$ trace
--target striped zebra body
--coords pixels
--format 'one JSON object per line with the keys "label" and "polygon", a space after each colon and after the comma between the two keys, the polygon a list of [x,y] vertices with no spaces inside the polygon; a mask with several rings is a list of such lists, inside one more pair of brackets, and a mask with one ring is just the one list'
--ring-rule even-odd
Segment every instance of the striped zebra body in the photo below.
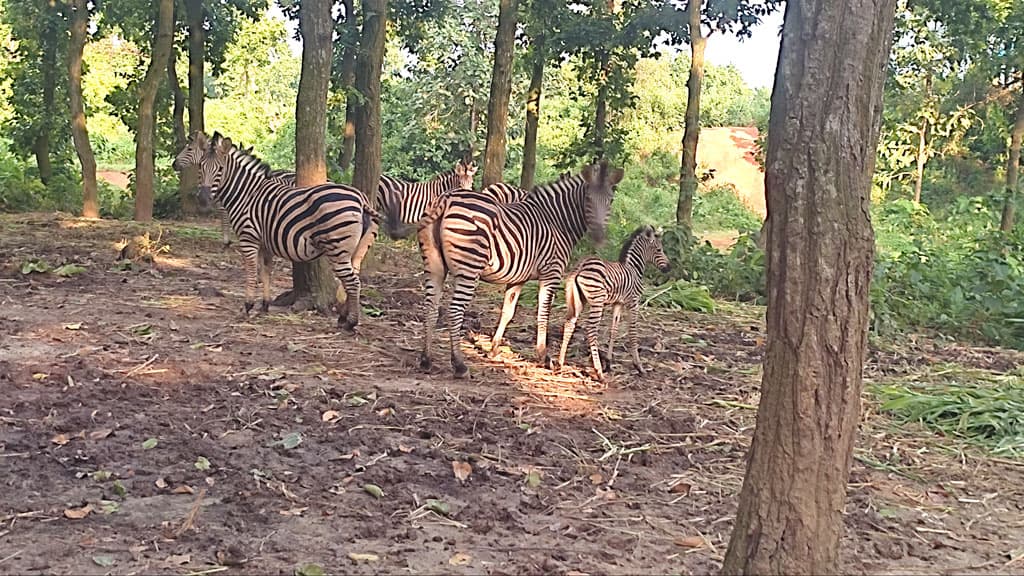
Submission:
{"label": "striped zebra body", "polygon": [[628,331],[628,343],[634,367],[641,375],[645,372],[639,360],[637,322],[641,296],[643,291],[643,273],[647,263],[654,263],[661,271],[668,271],[670,264],[663,250],[661,239],[652,226],[641,226],[624,242],[618,262],[612,262],[593,257],[583,260],[566,280],[566,300],[567,314],[558,361],[559,366],[564,365],[567,349],[584,305],[590,305],[585,330],[591,358],[598,380],[604,377],[598,346],[599,329],[605,306],[612,306],[612,317],[607,356],[609,367],[612,360],[615,334],[623,308],[629,310]]}
{"label": "striped zebra body", "polygon": [[622,170],[611,168],[604,162],[584,168],[582,174],[536,188],[519,203],[503,204],[487,191],[460,190],[443,195],[420,222],[418,237],[427,275],[424,304],[425,328],[420,366],[429,370],[434,329],[445,279],[449,272],[455,279],[449,314],[451,358],[455,376],[462,377],[467,371],[460,345],[463,334],[463,318],[466,305],[471,301],[479,280],[507,286],[500,321],[492,341],[492,356],[498,352],[503,334],[512,317],[523,285],[530,280],[539,280],[537,354],[539,361],[546,361],[546,327],[553,290],[560,281],[574,247],[580,238],[588,231],[597,243],[603,239],[615,187],[622,177]]}
{"label": "striped zebra body", "polygon": [[178,156],[174,165],[179,170],[199,158],[201,198],[212,193],[226,210],[233,229],[237,235],[246,270],[246,314],[254,307],[257,270],[262,281],[263,295],[261,311],[268,310],[273,257],[277,256],[296,262],[309,262],[322,256],[327,258],[347,297],[338,319],[339,327],[352,331],[358,323],[361,308],[359,270],[362,261],[375,238],[377,230],[376,215],[361,192],[349,186],[329,183],[308,187],[295,187],[285,179],[271,177],[269,167],[258,159],[235,147],[230,140],[215,134],[212,140],[199,133]]}
{"label": "striped zebra body", "polygon": [[498,203],[507,204],[523,201],[530,192],[525,189],[505,183],[499,182],[486,187],[481,192],[492,196]]}
{"label": "striped zebra body", "polygon": [[427,211],[429,206],[434,200],[447,191],[458,189],[472,189],[473,177],[477,171],[475,164],[466,164],[460,161],[452,171],[443,173],[426,182],[412,182],[385,175],[381,175],[378,192],[378,197],[386,217],[385,230],[392,239],[404,238],[416,230],[415,225]]}
{"label": "striped zebra body", "polygon": [[[223,248],[228,248],[233,242],[231,223],[228,213],[222,205],[218,204],[217,209],[221,224]],[[273,170],[269,173],[271,178],[278,178],[293,187],[296,183],[296,172],[287,170]]]}

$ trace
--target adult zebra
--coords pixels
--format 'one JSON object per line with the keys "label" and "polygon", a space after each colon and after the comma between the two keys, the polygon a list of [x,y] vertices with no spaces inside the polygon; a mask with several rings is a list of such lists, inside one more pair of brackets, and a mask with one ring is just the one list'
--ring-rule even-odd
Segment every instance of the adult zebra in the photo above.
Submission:
{"label": "adult zebra", "polygon": [[380,176],[378,196],[385,214],[385,229],[389,237],[397,239],[406,237],[415,230],[415,225],[424,214],[432,201],[449,190],[473,188],[473,178],[477,170],[477,165],[460,160],[452,170],[440,174],[426,182],[413,182],[385,175]]}
{"label": "adult zebra", "polygon": [[584,168],[581,174],[535,188],[520,202],[502,205],[486,192],[458,191],[442,196],[419,224],[418,238],[427,274],[424,304],[424,333],[420,364],[422,369],[429,369],[432,363],[431,351],[441,295],[446,276],[451,272],[455,281],[449,312],[451,360],[455,377],[464,377],[468,371],[460,347],[463,336],[463,318],[466,305],[471,301],[479,280],[506,286],[501,317],[492,341],[491,355],[497,354],[504,331],[513,315],[523,284],[539,279],[536,352],[539,362],[546,363],[547,322],[553,291],[560,281],[575,245],[586,232],[597,244],[603,241],[616,185],[623,177],[622,169],[609,167],[606,160]]}
{"label": "adult zebra", "polygon": [[329,183],[308,187],[294,187],[279,178],[271,178],[269,166],[251,154],[234,146],[231,140],[215,133],[212,139],[199,131],[191,136],[187,145],[177,156],[173,165],[177,171],[191,165],[199,165],[201,201],[208,202],[212,194],[227,211],[233,228],[237,235],[246,270],[246,290],[245,313],[253,309],[257,269],[260,273],[263,291],[261,311],[267,311],[270,300],[270,285],[273,257],[278,256],[294,261],[308,262],[322,256],[328,259],[347,297],[338,318],[338,325],[345,330],[352,331],[358,323],[361,308],[359,272],[362,260],[377,235],[377,216],[361,192],[349,186]]}
{"label": "adult zebra", "polygon": [[[224,249],[229,248],[233,241],[230,218],[227,212],[223,206],[218,204],[217,209],[221,225],[222,241]],[[277,178],[291,186],[296,186],[296,173],[293,171],[280,169],[278,170],[271,170],[269,174],[271,178]],[[244,151],[251,154],[252,149],[251,147]]]}

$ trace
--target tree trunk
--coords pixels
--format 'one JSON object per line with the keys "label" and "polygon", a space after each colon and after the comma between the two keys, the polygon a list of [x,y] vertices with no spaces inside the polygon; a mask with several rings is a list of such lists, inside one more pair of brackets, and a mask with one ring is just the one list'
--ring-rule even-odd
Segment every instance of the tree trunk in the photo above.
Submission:
{"label": "tree trunk", "polygon": [[[187,0],[185,4],[188,29],[188,132],[205,131],[205,115],[204,111],[205,101],[204,70],[206,32],[204,27],[203,0]],[[196,167],[190,165],[181,172],[179,184],[183,213],[189,215],[198,212],[194,191],[198,184],[198,172]]]}
{"label": "tree trunk", "polygon": [[346,17],[344,26],[346,35],[350,43],[345,47],[341,65],[341,87],[346,93],[346,110],[341,151],[338,159],[339,167],[342,172],[347,172],[351,166],[354,155],[356,117],[358,113],[358,99],[352,96],[352,92],[355,82],[355,71],[358,42],[357,36],[358,32],[353,4],[353,0],[343,0]]}
{"label": "tree trunk", "polygon": [[534,39],[533,54],[533,61],[526,105],[526,117],[520,187],[527,190],[532,189],[534,182],[537,160],[537,134],[539,122],[540,103],[546,54],[545,47],[545,35],[541,33]]}
{"label": "tree trunk", "polygon": [[[332,0],[304,0],[299,13],[300,29],[303,42],[301,72],[296,104],[296,176],[298,186],[311,186],[327,181],[326,154],[326,110],[332,60],[332,49],[331,42],[334,22],[331,16]],[[336,302],[337,283],[327,261],[321,258],[312,263],[293,263],[293,296],[297,302],[308,303],[322,313],[328,313]]]}
{"label": "tree trunk", "polygon": [[152,219],[153,213],[155,172],[154,161],[155,116],[154,109],[156,96],[169,59],[173,38],[174,14],[174,0],[158,0],[158,13],[155,24],[156,32],[153,43],[149,66],[139,91],[140,102],[137,116],[135,181],[136,191],[134,218],[138,221],[148,221]]}
{"label": "tree trunk", "polygon": [[96,174],[96,164],[88,133],[82,93],[82,70],[84,46],[87,39],[87,29],[89,17],[88,0],[73,0],[70,7],[70,40],[68,49],[69,103],[71,118],[71,128],[74,145],[81,165],[83,188],[83,206],[82,215],[86,218],[100,218]]}
{"label": "tree trunk", "polygon": [[[54,117],[57,60],[56,49],[57,38],[52,37],[42,39],[45,45],[42,64],[42,95],[43,117],[40,129],[33,144],[33,149],[36,159],[40,181],[45,185],[51,181],[53,174],[52,162],[50,156],[51,140],[53,128],[52,118]],[[48,27],[47,33],[52,34],[57,33]],[[53,19],[48,17],[48,21]]]}
{"label": "tree trunk", "polygon": [[869,289],[873,268],[874,236],[870,219],[870,190],[882,111],[882,95],[896,0],[789,0],[786,10],[772,102],[766,166],[766,190],[769,227],[767,257],[767,344],[757,420],[734,528],[723,566],[724,574],[838,574],[839,548],[848,476],[859,419],[863,364],[867,341]]}
{"label": "tree trunk", "polygon": [[486,186],[503,180],[503,172],[506,160],[506,139],[508,112],[511,88],[512,65],[518,6],[518,0],[499,0],[498,24],[494,44],[494,57],[487,116],[487,131],[483,163],[482,186]]}
{"label": "tree trunk", "polygon": [[[921,125],[919,129],[919,137],[918,148],[916,156],[916,163],[914,193],[914,199],[915,203],[920,203],[923,184],[923,177],[925,165],[927,161],[927,145],[928,133],[930,125],[928,116],[926,114],[922,119]],[[926,77],[925,82],[926,106],[931,105],[931,86],[932,80],[930,72]]]}
{"label": "tree trunk", "polygon": [[1000,227],[1002,231],[1008,232],[1013,229],[1015,218],[1015,209],[1022,138],[1024,134],[1024,97],[1022,97],[1018,105],[1014,123],[1011,132],[1011,136],[1006,173],[1006,196],[1002,213]]}
{"label": "tree trunk", "polygon": [[696,172],[697,162],[696,158],[700,127],[700,104],[704,67],[704,59],[707,40],[701,28],[701,0],[689,0],[688,11],[688,25],[691,47],[691,64],[687,84],[688,92],[680,171],[679,194],[676,213],[676,223],[692,230],[692,214],[694,198],[698,187]]}
{"label": "tree trunk", "polygon": [[605,153],[605,144],[607,127],[608,78],[610,70],[610,58],[608,52],[602,52],[600,59],[599,85],[597,94],[595,115],[594,134],[594,142],[593,142],[596,158],[603,158]]}
{"label": "tree trunk", "polygon": [[356,87],[362,98],[363,104],[360,108],[356,130],[356,148],[355,163],[352,183],[370,199],[375,198],[381,172],[381,153],[382,143],[380,98],[382,65],[384,60],[387,10],[386,0],[365,0],[363,4],[363,26],[360,44],[360,58],[357,66]]}
{"label": "tree trunk", "polygon": [[479,117],[475,101],[470,104],[469,125],[469,138],[467,155],[470,160],[476,157],[476,153],[477,149],[476,142],[477,131],[479,122]]}
{"label": "tree trunk", "polygon": [[49,128],[44,126],[37,135],[32,148],[36,160],[40,181],[46,186],[51,180],[53,171],[50,156],[50,141]]}
{"label": "tree trunk", "polygon": [[[167,67],[167,78],[173,97],[172,117],[175,152],[183,149],[186,144],[185,111],[186,99],[178,78],[176,67],[178,51],[172,46]],[[197,200],[191,189],[184,180],[179,179],[179,198],[182,215],[186,217],[195,216],[198,212]]]}

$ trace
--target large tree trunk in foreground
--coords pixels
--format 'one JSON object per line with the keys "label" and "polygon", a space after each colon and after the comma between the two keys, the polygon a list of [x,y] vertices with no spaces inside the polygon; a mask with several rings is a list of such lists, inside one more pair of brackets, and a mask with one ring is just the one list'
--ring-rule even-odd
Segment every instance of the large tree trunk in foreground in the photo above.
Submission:
{"label": "large tree trunk in foreground", "polygon": [[885,69],[891,40],[895,0],[792,0],[788,1],[772,101],[766,168],[766,189],[769,214],[767,340],[760,403],[734,530],[723,565],[724,574],[837,574],[847,480],[859,421],[863,363],[867,342],[869,287],[873,269],[874,236],[870,220],[870,185],[876,157]]}
{"label": "large tree trunk in foreground", "polygon": [[386,0],[364,0],[363,5],[363,26],[360,44],[360,57],[357,64],[356,87],[362,98],[356,129],[356,148],[355,163],[352,184],[366,195],[367,199],[374,202],[382,169],[381,162],[382,132],[381,132],[380,81],[385,49],[386,22],[387,12]]}
{"label": "large tree trunk in foreground", "polygon": [[494,58],[487,117],[487,131],[484,155],[482,182],[483,187],[503,180],[503,172],[506,160],[506,137],[509,102],[510,98],[514,43],[518,6],[518,0],[499,0],[498,24],[494,44]]}
{"label": "large tree trunk in foreground", "polygon": [[340,73],[341,77],[340,88],[346,91],[346,110],[342,145],[338,160],[339,167],[342,172],[347,172],[351,166],[354,157],[355,131],[358,103],[357,98],[353,97],[351,92],[355,83],[355,75],[356,57],[358,49],[358,28],[354,11],[353,0],[343,0],[346,17],[344,24],[344,31],[346,38],[350,43],[344,48]]}
{"label": "large tree trunk in foreground", "polygon": [[676,223],[692,229],[692,214],[694,198],[698,187],[696,172],[697,162],[696,158],[700,127],[700,104],[704,67],[704,59],[707,40],[701,28],[701,1],[690,0],[688,8],[688,26],[691,42],[691,63],[687,85],[688,93],[680,171],[679,193],[676,214]]}
{"label": "large tree trunk in foreground", "polygon": [[[185,4],[188,29],[188,132],[205,131],[204,111],[205,101],[204,72],[205,48],[205,34],[203,8],[203,0],[187,0]],[[179,192],[181,196],[182,210],[186,215],[198,213],[198,208],[195,193],[198,183],[198,170],[190,165],[181,172],[179,183]]]}
{"label": "large tree trunk in foreground", "polygon": [[1016,201],[1022,138],[1024,134],[1024,95],[1019,101],[1014,124],[1011,131],[1011,136],[1006,173],[1006,196],[1002,213],[1000,229],[1008,232],[1014,227]]}
{"label": "large tree trunk in foreground", "polygon": [[159,0],[159,8],[156,24],[156,34],[154,38],[149,66],[140,88],[140,100],[137,117],[135,181],[136,191],[134,218],[139,221],[148,221],[152,219],[153,213],[155,172],[154,167],[154,155],[155,121],[154,106],[161,79],[164,75],[172,46],[174,18],[173,14],[174,0]]}
{"label": "large tree trunk in foreground", "polygon": [[[311,186],[327,181],[326,158],[326,103],[331,71],[333,20],[331,16],[332,0],[304,0],[300,13],[300,30],[303,40],[302,63],[296,106],[296,162],[297,184],[301,186]],[[305,301],[323,313],[328,313],[336,302],[337,283],[329,264],[323,257],[313,263],[293,263],[293,286],[292,297],[299,302]]]}
{"label": "large tree trunk in foreground", "polygon": [[82,215],[86,218],[99,218],[99,207],[96,174],[96,163],[88,134],[82,90],[82,67],[84,46],[86,42],[89,13],[87,0],[73,0],[70,9],[70,41],[68,51],[69,91],[69,104],[71,116],[71,128],[74,145],[81,165],[83,189],[83,206]]}
{"label": "large tree trunk in foreground", "polygon": [[537,136],[539,121],[540,104],[545,61],[546,57],[544,32],[541,32],[534,40],[531,79],[528,91],[526,106],[526,115],[520,187],[528,190],[533,187],[535,177],[537,158]]}

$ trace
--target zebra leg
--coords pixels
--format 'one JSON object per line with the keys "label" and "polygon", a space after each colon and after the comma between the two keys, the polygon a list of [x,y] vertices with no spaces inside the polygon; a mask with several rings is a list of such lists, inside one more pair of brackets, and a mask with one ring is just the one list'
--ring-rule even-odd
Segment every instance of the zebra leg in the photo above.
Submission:
{"label": "zebra leg", "polygon": [[612,308],[612,317],[609,335],[609,340],[607,356],[607,363],[606,370],[611,371],[613,357],[614,341],[619,322],[621,321],[622,308],[622,304],[614,304]]}
{"label": "zebra leg", "polygon": [[340,293],[343,289],[346,295],[346,300],[338,317],[338,326],[345,332],[353,333],[359,322],[361,310],[360,296],[361,288],[360,278],[350,261],[344,260],[334,262],[334,273],[340,284],[336,297],[338,302],[341,302]]}
{"label": "zebra leg", "polygon": [[603,380],[604,376],[599,350],[599,331],[605,303],[605,299],[604,295],[596,295],[588,300],[590,306],[587,321],[585,328],[588,347],[595,372],[597,380]]}
{"label": "zebra leg", "polygon": [[503,305],[499,323],[496,331],[492,339],[492,346],[489,355],[492,359],[499,354],[499,349],[502,339],[504,333],[515,312],[516,306],[523,286],[523,284],[506,286]]}
{"label": "zebra leg", "polygon": [[638,343],[637,322],[639,318],[639,301],[631,303],[628,331],[628,341],[631,353],[633,366],[641,377],[645,374],[645,370],[640,361],[638,349]]}
{"label": "zebra leg", "polygon": [[375,241],[380,226],[375,222],[371,220],[370,226],[360,239],[359,243],[352,257],[352,266],[358,275],[361,270],[361,265],[368,251]]}
{"label": "zebra leg", "polygon": [[223,248],[227,249],[232,243],[232,232],[229,217],[226,210],[222,207],[218,207],[218,211],[220,216],[221,227]]}
{"label": "zebra leg", "polygon": [[245,283],[245,292],[244,313],[247,317],[254,306],[258,271],[260,250],[256,245],[246,243],[240,244],[240,249],[243,259],[243,265],[246,278]]}
{"label": "zebra leg", "polygon": [[263,249],[261,253],[259,274],[262,286],[262,300],[260,310],[263,313],[268,312],[271,299],[271,286],[273,267],[273,254],[269,250]]}
{"label": "zebra leg", "polygon": [[425,284],[425,298],[423,302],[424,334],[420,358],[420,370],[428,371],[432,366],[431,352],[435,329],[438,319],[442,292],[444,287],[445,271],[442,264],[435,269],[428,264],[428,274]]}
{"label": "zebra leg", "polygon": [[539,281],[538,298],[537,335],[536,350],[536,356],[538,364],[550,369],[550,359],[547,354],[547,337],[548,319],[554,294],[554,290],[558,282],[557,278],[553,280],[549,279],[542,279]]}
{"label": "zebra leg", "polygon": [[570,293],[571,288],[567,287],[566,291],[567,313],[567,317],[564,326],[557,366],[561,369],[565,364],[565,359],[568,347],[571,341],[582,307],[582,303],[578,302]]}
{"label": "zebra leg", "polygon": [[477,276],[462,274],[456,275],[449,313],[449,325],[452,366],[455,378],[464,378],[468,372],[464,356],[461,350],[461,345],[464,335],[464,324],[463,324],[465,309],[468,304],[473,298],[478,280]]}

